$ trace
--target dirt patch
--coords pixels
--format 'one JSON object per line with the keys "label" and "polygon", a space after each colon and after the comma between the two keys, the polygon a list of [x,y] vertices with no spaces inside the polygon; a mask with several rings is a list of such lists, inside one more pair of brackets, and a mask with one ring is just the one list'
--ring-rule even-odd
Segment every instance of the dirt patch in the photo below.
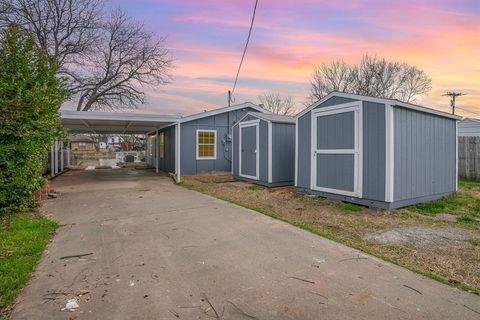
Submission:
{"label": "dirt patch", "polygon": [[435,216],[435,219],[439,221],[443,221],[456,222],[458,217],[455,215],[444,213],[443,214],[439,214]]}
{"label": "dirt patch", "polygon": [[417,248],[435,248],[439,249],[460,248],[472,246],[467,240],[472,237],[472,233],[466,230],[455,228],[422,227],[401,227],[392,229],[376,234],[368,235],[364,237],[365,240],[375,242],[384,245],[395,245],[406,246],[410,245]]}
{"label": "dirt patch", "polygon": [[[357,249],[396,261],[411,268],[440,275],[451,283],[463,283],[480,289],[480,245],[472,245],[472,238],[480,238],[480,231],[475,225],[463,223],[461,219],[453,219],[440,212],[435,216],[430,213],[423,214],[417,208],[386,211],[344,204],[340,202],[317,197],[313,197],[297,193],[294,187],[266,188],[244,182],[234,181],[230,173],[216,173],[185,176],[183,185],[188,188],[245,206],[276,217],[293,224],[298,225],[323,236]],[[369,237],[376,236],[385,242],[372,241]]]}

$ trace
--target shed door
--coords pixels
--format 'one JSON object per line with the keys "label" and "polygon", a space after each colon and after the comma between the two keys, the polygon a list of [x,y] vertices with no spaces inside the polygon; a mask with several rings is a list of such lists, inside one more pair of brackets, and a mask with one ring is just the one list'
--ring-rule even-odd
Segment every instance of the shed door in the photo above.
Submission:
{"label": "shed door", "polygon": [[259,180],[259,163],[258,159],[259,151],[259,121],[255,121],[252,123],[245,124],[241,123],[239,129],[240,136],[239,143],[239,152],[240,156],[239,171],[240,176],[252,179]]}
{"label": "shed door", "polygon": [[312,113],[312,166],[311,170],[312,174],[312,182],[311,189],[337,194],[361,197],[361,183],[362,179],[361,172],[361,141],[362,137],[361,118],[361,107],[357,102],[353,106],[350,102],[345,107],[337,106],[329,108],[317,110]]}

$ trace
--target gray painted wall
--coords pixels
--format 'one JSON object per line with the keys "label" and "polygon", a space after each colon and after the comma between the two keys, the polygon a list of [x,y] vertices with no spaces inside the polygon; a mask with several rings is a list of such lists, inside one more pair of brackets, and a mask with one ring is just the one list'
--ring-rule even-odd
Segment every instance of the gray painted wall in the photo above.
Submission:
{"label": "gray painted wall", "polygon": [[384,201],[385,199],[385,187],[386,153],[385,146],[386,142],[385,111],[385,105],[382,104],[364,101],[363,104],[363,198]]}
{"label": "gray painted wall", "polygon": [[[222,143],[226,138],[227,133],[231,133],[231,127],[250,111],[257,111],[250,108],[246,108],[243,110],[237,110],[186,122],[181,124],[180,128],[181,132],[180,136],[181,140],[181,173],[184,174],[205,172],[214,171],[231,171],[231,142]],[[217,130],[217,156],[215,160],[196,160],[196,129]]]}
{"label": "gray painted wall", "polygon": [[[170,126],[159,130],[159,135],[162,131],[165,136],[165,147],[164,158],[158,158],[159,166],[159,171],[171,172],[175,172],[175,126]],[[159,145],[160,141],[158,141],[158,149]]]}
{"label": "gray painted wall", "polygon": [[259,171],[259,180],[264,182],[268,182],[268,122],[260,119],[260,135],[259,140],[260,148]]}
{"label": "gray painted wall", "polygon": [[398,201],[430,195],[440,194],[455,191],[456,168],[455,149],[456,138],[455,131],[455,120],[406,109],[399,107],[394,107],[394,137],[395,141],[394,158],[394,200]]}
{"label": "gray painted wall", "polygon": [[[308,112],[302,116],[298,118],[298,166],[297,187],[310,188],[310,176],[311,154],[311,112]],[[321,108],[344,103],[352,102],[357,100],[340,97],[332,97],[324,102],[315,108]]]}
{"label": "gray painted wall", "polygon": [[281,182],[293,182],[295,173],[295,124],[277,123],[272,123],[272,183]]}

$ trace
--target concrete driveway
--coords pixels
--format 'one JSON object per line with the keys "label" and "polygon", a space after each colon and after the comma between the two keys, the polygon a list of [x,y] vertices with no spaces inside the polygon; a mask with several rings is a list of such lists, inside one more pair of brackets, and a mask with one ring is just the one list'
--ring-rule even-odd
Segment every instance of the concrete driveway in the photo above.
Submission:
{"label": "concrete driveway", "polygon": [[[442,284],[263,215],[172,184],[171,179],[148,170],[121,169],[74,172],[69,172],[55,179],[51,185],[62,195],[45,203],[44,211],[63,224],[47,250],[35,274],[24,290],[11,316],[15,319],[480,319],[480,297]],[[72,312],[60,311],[72,297],[78,300],[79,308]],[[90,254],[82,257],[62,258],[68,255]]]}

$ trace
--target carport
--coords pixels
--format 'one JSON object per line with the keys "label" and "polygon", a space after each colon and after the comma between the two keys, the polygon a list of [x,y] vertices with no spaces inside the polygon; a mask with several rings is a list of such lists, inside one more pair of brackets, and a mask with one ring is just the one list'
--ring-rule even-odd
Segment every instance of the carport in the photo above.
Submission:
{"label": "carport", "polygon": [[[72,133],[75,134],[89,133],[94,134],[145,134],[146,136],[150,133],[155,131],[158,136],[158,129],[174,124],[182,117],[178,115],[145,114],[129,112],[94,112],[72,111],[60,111],[61,121],[62,125]],[[51,151],[50,171],[52,176],[62,171],[65,162],[69,163],[69,159],[64,159],[70,154],[63,152],[63,144],[59,141],[55,141],[52,146]],[[147,143],[147,155],[149,152],[150,144]],[[158,171],[158,161],[155,169]]]}

